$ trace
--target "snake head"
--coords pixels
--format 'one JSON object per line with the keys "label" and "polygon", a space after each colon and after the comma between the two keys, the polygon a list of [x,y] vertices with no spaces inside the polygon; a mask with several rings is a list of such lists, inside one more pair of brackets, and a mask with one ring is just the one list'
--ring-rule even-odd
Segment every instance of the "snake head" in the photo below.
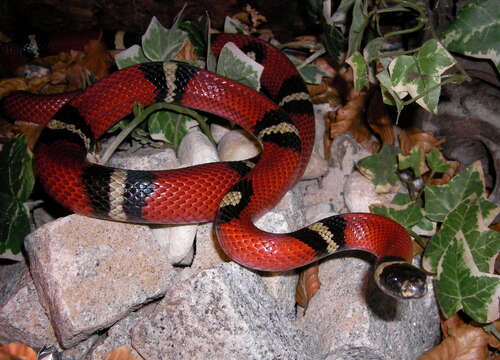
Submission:
{"label": "snake head", "polygon": [[374,275],[376,283],[383,292],[395,298],[402,299],[413,299],[423,297],[426,293],[426,274],[421,270],[407,262],[397,260],[399,261],[384,261],[378,264]]}

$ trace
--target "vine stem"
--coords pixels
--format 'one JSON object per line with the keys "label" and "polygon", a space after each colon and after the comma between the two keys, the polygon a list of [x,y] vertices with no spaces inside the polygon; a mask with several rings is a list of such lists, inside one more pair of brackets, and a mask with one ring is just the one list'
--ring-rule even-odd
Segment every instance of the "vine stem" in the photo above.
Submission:
{"label": "vine stem", "polygon": [[160,110],[168,110],[173,111],[187,115],[197,120],[202,130],[212,143],[216,143],[211,135],[207,124],[203,116],[202,116],[195,111],[178,105],[162,102],[150,105],[145,110],[138,103],[134,107],[134,118],[116,137],[111,143],[102,156],[98,160],[98,165],[103,165],[107,163],[112,155],[118,147],[133,130],[148,117],[153,113]]}

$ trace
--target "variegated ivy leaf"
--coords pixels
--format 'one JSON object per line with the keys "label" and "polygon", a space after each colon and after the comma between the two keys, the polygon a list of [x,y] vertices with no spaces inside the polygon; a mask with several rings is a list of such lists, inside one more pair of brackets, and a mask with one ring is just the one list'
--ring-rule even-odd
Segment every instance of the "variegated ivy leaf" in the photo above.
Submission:
{"label": "variegated ivy leaf", "polygon": [[492,272],[494,267],[494,260],[500,250],[500,233],[490,230],[488,226],[500,210],[497,206],[483,198],[473,194],[467,199],[462,201],[446,218],[439,232],[431,240],[425,250],[423,261],[423,265],[426,270],[432,272],[436,272],[438,263],[449,244],[450,239],[456,236],[459,232],[463,233],[464,237],[467,242],[473,256],[476,266],[483,272]]}
{"label": "variegated ivy leaf", "polygon": [[474,193],[477,197],[484,197],[484,178],[480,162],[477,161],[454,177],[448,184],[442,185],[427,185],[424,191],[426,216],[431,220],[441,222],[445,220],[446,216],[457,207],[460,202]]}
{"label": "variegated ivy leaf", "polygon": [[410,168],[413,170],[415,176],[419,177],[423,174],[428,171],[428,168],[425,161],[425,155],[423,150],[418,146],[414,146],[411,150],[409,155],[398,154],[399,166],[399,170],[404,170]]}
{"label": "variegated ivy leaf", "polygon": [[118,69],[122,69],[129,66],[142,63],[148,62],[149,60],[145,55],[140,45],[134,45],[119,53],[114,56]]}
{"label": "variegated ivy leaf", "polygon": [[357,50],[346,61],[351,67],[353,69],[354,83],[355,91],[359,92],[366,86],[368,86],[368,67],[366,62],[362,55]]}
{"label": "variegated ivy leaf", "polygon": [[387,70],[383,70],[376,75],[376,78],[379,80],[383,99],[383,102],[388,105],[396,106],[398,114],[402,112],[403,106],[404,108],[403,102],[398,95],[392,89],[392,84],[390,76]]}
{"label": "variegated ivy leaf", "polygon": [[263,70],[263,66],[244,53],[233,43],[230,42],[225,44],[220,53],[217,65],[217,73],[259,91],[260,87],[260,80]]}
{"label": "variegated ivy leaf", "polygon": [[156,17],[153,17],[146,31],[142,37],[142,48],[145,55],[151,61],[167,61],[173,59],[179,52],[185,44],[188,39],[188,33],[180,29],[179,28],[179,21],[181,17],[182,10],[177,16],[174,23],[170,29],[166,29],[157,19]]}
{"label": "variegated ivy leaf", "polygon": [[415,202],[410,199],[408,195],[399,193],[395,197],[390,205],[370,205],[370,212],[387,217],[392,219],[407,229],[411,229],[415,225],[419,223],[423,217],[423,209]]}
{"label": "variegated ivy leaf", "polygon": [[445,173],[451,166],[443,157],[439,150],[435,148],[433,148],[427,155],[426,157],[427,163],[431,170],[436,173]]}
{"label": "variegated ivy leaf", "polygon": [[408,94],[413,98],[420,97],[415,101],[428,111],[436,113],[440,94],[441,74],[454,65],[455,62],[453,58],[440,43],[435,40],[428,40],[422,46],[415,56],[411,56],[405,55],[396,57],[390,64],[389,69],[392,87],[391,88],[403,98]]}
{"label": "variegated ivy leaf", "polygon": [[302,66],[302,60],[296,57],[287,54],[287,56],[296,67],[304,81],[309,84],[321,84],[322,78],[330,75],[324,71],[320,68],[314,64],[310,63]]}
{"label": "variegated ivy leaf", "polygon": [[500,289],[500,276],[480,271],[476,265],[472,254],[471,249],[462,232],[460,231],[451,240],[439,262],[437,275],[436,290],[441,309],[447,318],[462,310],[474,320],[481,323],[487,323],[495,320],[500,316],[499,311]]}
{"label": "variegated ivy leaf", "polygon": [[357,164],[359,171],[373,182],[376,193],[383,193],[388,192],[399,187],[399,179],[396,173],[397,167],[397,155],[400,151],[399,149],[393,146],[385,144],[378,153],[361,159]]}
{"label": "variegated ivy leaf", "polygon": [[230,17],[226,16],[224,24],[224,32],[226,33],[243,34],[247,34],[242,24],[237,20]]}
{"label": "variegated ivy leaf", "polygon": [[172,145],[176,150],[181,141],[188,131],[188,124],[191,122],[197,123],[192,118],[184,114],[171,111],[157,111],[148,118],[148,130],[152,139],[160,141],[164,141]]}
{"label": "variegated ivy leaf", "polygon": [[362,0],[355,0],[354,4],[353,9],[352,21],[349,33],[348,42],[348,49],[347,56],[349,57],[356,52],[360,50],[362,40],[363,40],[364,31],[368,22],[368,16],[367,12],[366,5]]}
{"label": "variegated ivy leaf", "polygon": [[478,58],[489,59],[495,64],[498,71],[500,72],[500,43],[499,39],[500,29],[500,2],[497,0],[470,0],[460,11],[456,18],[440,36],[443,44],[451,51]]}

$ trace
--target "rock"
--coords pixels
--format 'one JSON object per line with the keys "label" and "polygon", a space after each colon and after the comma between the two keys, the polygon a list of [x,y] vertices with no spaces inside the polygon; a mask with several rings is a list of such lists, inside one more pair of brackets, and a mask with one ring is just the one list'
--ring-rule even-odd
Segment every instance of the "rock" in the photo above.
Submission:
{"label": "rock", "polygon": [[5,344],[13,342],[21,342],[36,349],[40,348],[46,344],[56,344],[57,342],[55,335],[48,318],[39,302],[39,299],[31,277],[25,264],[21,263],[14,263],[16,264],[0,265],[0,344]]}
{"label": "rock", "polygon": [[306,180],[315,179],[325,175],[328,171],[328,162],[322,157],[314,150],[311,155],[311,156],[301,180]]}
{"label": "rock", "polygon": [[[310,302],[306,313],[297,320],[296,325],[306,333],[313,336],[315,342],[319,343],[322,356],[317,357],[331,360],[336,359],[350,359],[413,360],[440,340],[440,326],[438,308],[431,288],[426,296],[419,300],[398,301],[382,293],[376,286],[372,277],[371,264],[359,258],[341,258],[335,257],[321,262],[320,269],[321,289]],[[358,353],[359,357],[346,355]],[[432,286],[430,280],[427,286]]]}
{"label": "rock", "polygon": [[170,270],[170,266],[159,253],[161,249],[152,236],[149,227],[94,219],[76,215],[72,215],[57,220],[42,227],[26,237],[25,245],[30,261],[30,269],[42,304],[48,313],[60,343],[63,347],[68,348],[87,338],[95,332],[108,327],[141,305],[161,296],[165,293]]}
{"label": "rock", "polygon": [[210,131],[216,143],[219,143],[223,136],[230,131],[232,131],[226,126],[220,125],[216,123],[212,123],[211,125],[210,123]]}
{"label": "rock", "polygon": [[115,152],[109,161],[107,165],[125,169],[144,170],[164,170],[173,169],[179,167],[180,163],[175,154],[174,150],[169,148],[159,149],[148,147],[140,148],[135,151],[119,151]]}
{"label": "rock", "polygon": [[330,166],[325,176],[319,180],[313,180],[303,181],[298,185],[304,195],[304,199],[306,220],[308,224],[334,214],[348,211],[344,198],[344,184],[348,182],[348,178],[355,170],[355,166],[356,162],[371,154],[366,150],[349,134],[345,134],[337,137],[332,144],[332,157],[330,160]]}
{"label": "rock", "polygon": [[225,134],[219,142],[218,147],[218,151],[221,161],[233,161],[249,159],[259,154],[260,150],[260,147],[256,141],[244,130],[232,130]]}
{"label": "rock", "polygon": [[177,155],[182,166],[191,166],[205,163],[216,162],[220,160],[214,145],[197,127],[189,130],[187,135],[182,140],[177,151]]}
{"label": "rock", "polygon": [[380,194],[376,193],[374,183],[360,173],[356,171],[350,175],[344,186],[344,195],[346,206],[350,212],[370,212],[369,205],[376,204],[390,204],[397,192],[398,191]]}
{"label": "rock", "polygon": [[302,359],[316,358],[311,352],[314,348],[307,337],[295,329],[287,317],[282,314],[275,299],[268,294],[262,280],[255,274],[234,263],[227,263],[202,272],[190,279],[176,284],[171,288],[150,317],[139,322],[132,330],[132,344],[142,357],[149,359]]}
{"label": "rock", "polygon": [[122,346],[125,346],[131,350],[133,356],[137,359],[141,359],[140,355],[131,347],[130,332],[132,327],[136,325],[141,318],[146,317],[155,309],[157,303],[153,303],[144,307],[137,311],[130,314],[112,326],[107,332],[104,339],[92,350],[92,354],[86,360],[104,360],[110,352]]}

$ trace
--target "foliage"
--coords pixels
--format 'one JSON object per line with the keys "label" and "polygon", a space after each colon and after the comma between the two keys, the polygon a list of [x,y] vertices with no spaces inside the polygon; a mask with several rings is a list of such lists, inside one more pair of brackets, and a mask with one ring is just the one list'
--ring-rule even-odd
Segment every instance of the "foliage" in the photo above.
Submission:
{"label": "foliage", "polygon": [[12,139],[4,145],[0,154],[0,254],[10,249],[14,254],[20,253],[23,239],[30,231],[30,222],[28,212],[24,204],[27,200],[33,189],[35,179],[32,166],[32,157],[28,150],[24,135]]}
{"label": "foliage", "polygon": [[[372,205],[371,212],[391,218],[399,223],[418,239],[422,240],[415,232],[439,228],[426,244],[420,241],[425,248],[423,259],[423,266],[426,271],[437,274],[436,291],[443,314],[448,317],[462,310],[476,322],[485,323],[496,320],[499,316],[500,276],[494,274],[494,261],[500,250],[500,234],[487,228],[499,212],[500,208],[487,200],[482,170],[478,161],[461,172],[444,185],[431,185],[431,181],[436,174],[446,172],[450,167],[435,148],[426,155],[419,147],[413,148],[408,155],[398,154],[398,150],[388,151],[385,145],[380,153],[361,160],[358,165],[362,173],[369,174],[377,189],[386,189],[394,187],[393,177],[398,176],[396,168],[400,171],[410,171],[412,181],[422,180],[425,176],[428,182],[418,191],[409,195],[402,193],[397,194],[390,205]],[[397,162],[397,166],[386,166]]]}
{"label": "foliage", "polygon": [[[374,7],[373,2],[365,0],[342,0],[333,14],[331,0],[308,0],[308,7],[311,18],[323,28],[323,42],[327,52],[339,62],[344,61],[353,68],[356,92],[369,86],[369,80],[378,82],[381,88],[385,104],[396,106],[399,115],[406,105],[415,102],[427,110],[436,114],[441,87],[445,83],[463,81],[465,74],[444,75],[446,71],[455,66],[456,62],[436,37],[425,41],[420,47],[391,52],[383,49],[391,48],[390,42],[392,37],[413,35],[431,26],[428,20],[429,16],[422,1],[397,0],[391,3],[379,2]],[[389,16],[407,16],[410,27],[386,33],[382,32],[380,23]],[[480,27],[478,38],[494,36],[493,26],[498,27],[498,15],[495,20],[490,21],[488,26]],[[457,34],[458,30],[464,33],[470,24],[463,21],[453,25],[451,34]],[[491,56],[499,53],[492,51],[493,46],[498,46],[498,42],[493,45],[490,40],[480,54],[487,53]],[[493,9],[492,0],[480,0],[482,6]],[[455,36],[454,40],[462,44],[471,38]],[[411,100],[404,100],[409,96]],[[448,39],[453,38],[449,34]]]}

